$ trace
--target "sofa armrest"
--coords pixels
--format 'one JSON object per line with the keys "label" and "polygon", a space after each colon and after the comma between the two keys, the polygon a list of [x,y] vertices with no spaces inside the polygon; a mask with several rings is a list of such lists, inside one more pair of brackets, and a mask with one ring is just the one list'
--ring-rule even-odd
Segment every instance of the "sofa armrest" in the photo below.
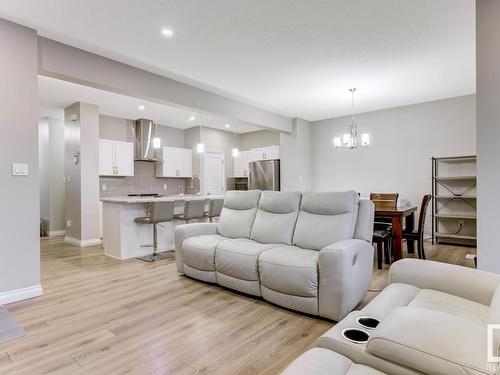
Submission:
{"label": "sofa armrest", "polygon": [[457,296],[489,306],[496,288],[500,283],[500,275],[466,267],[439,262],[414,259],[404,259],[396,262],[390,267],[389,277],[390,283],[401,283],[413,285],[422,289],[432,289]]}
{"label": "sofa armrest", "polygon": [[177,268],[179,273],[184,273],[184,270],[181,250],[183,241],[187,238],[200,235],[204,235],[217,234],[217,223],[192,223],[180,225],[175,227],[174,233],[175,243],[175,255]]}
{"label": "sofa armrest", "polygon": [[340,320],[356,307],[368,290],[372,278],[373,258],[373,246],[366,241],[357,239],[349,239],[332,244],[320,250],[318,259],[319,275],[319,315],[336,321]]}
{"label": "sofa armrest", "polygon": [[439,311],[435,311],[423,308],[403,307],[397,307],[384,317],[378,327],[372,333],[365,349],[371,354],[406,367],[411,368],[426,374],[446,375],[451,374],[480,374],[487,373],[486,368],[486,327],[483,323]]}

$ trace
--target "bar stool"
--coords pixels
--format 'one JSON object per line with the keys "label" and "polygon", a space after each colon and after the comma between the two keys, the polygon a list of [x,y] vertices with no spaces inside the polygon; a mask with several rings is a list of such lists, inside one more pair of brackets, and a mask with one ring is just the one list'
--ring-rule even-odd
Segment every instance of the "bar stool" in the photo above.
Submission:
{"label": "bar stool", "polygon": [[209,199],[209,208],[207,212],[206,211],[204,216],[208,218],[210,222],[213,222],[213,218],[218,217],[220,216],[223,206],[224,202],[224,198],[212,198],[214,199]]}
{"label": "bar stool", "polygon": [[194,219],[200,219],[205,217],[205,199],[189,199],[184,201],[184,213],[180,215],[175,215],[175,219],[185,220],[186,223]]}
{"label": "bar stool", "polygon": [[[169,259],[174,257],[174,252],[171,250],[160,253],[158,252],[157,225],[160,223],[173,221],[174,215],[174,210],[175,202],[156,202],[151,204],[150,203],[149,215],[144,217],[139,217],[135,219],[135,222],[139,224],[151,224],[153,227],[153,253],[143,257],[136,258],[148,262],[153,262],[165,259]],[[144,245],[149,247],[151,245]]]}

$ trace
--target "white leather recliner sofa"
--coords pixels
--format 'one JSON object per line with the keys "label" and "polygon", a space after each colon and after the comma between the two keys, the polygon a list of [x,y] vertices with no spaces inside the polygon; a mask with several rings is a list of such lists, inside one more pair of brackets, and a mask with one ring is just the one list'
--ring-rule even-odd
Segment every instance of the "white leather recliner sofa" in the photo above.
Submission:
{"label": "white leather recliner sofa", "polygon": [[[317,340],[317,347],[331,350],[358,364],[369,366],[385,373],[394,375],[417,374],[453,375],[494,374],[498,363],[487,363],[487,324],[500,324],[500,275],[459,266],[443,263],[413,259],[405,259],[392,264],[390,271],[390,284],[361,311],[353,311]],[[354,343],[347,340],[343,334],[345,329],[362,328],[356,321],[361,316],[374,317],[381,321],[374,330],[364,330],[370,334],[365,343]],[[494,356],[500,356],[500,329],[492,331],[491,344]],[[306,366],[310,361],[310,354],[297,361],[296,365]],[[311,370],[312,375],[317,373]]]}
{"label": "white leather recliner sofa", "polygon": [[275,304],[309,314],[318,315],[334,320],[340,320],[356,306],[364,296],[371,282],[373,259],[372,237],[374,208],[371,201],[359,198],[355,191],[315,193],[260,191],[229,191],[226,195],[223,208],[218,223],[196,223],[177,226],[175,230],[175,252],[178,271],[192,278],[213,283],[248,294],[261,297]]}

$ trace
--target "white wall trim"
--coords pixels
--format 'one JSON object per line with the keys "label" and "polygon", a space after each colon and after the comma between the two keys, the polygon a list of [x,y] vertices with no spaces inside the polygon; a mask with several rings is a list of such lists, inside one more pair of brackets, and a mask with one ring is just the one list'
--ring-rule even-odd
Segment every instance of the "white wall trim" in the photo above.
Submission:
{"label": "white wall trim", "polygon": [[64,230],[55,230],[53,231],[48,231],[47,233],[49,237],[51,237],[62,236],[66,234],[66,231]]}
{"label": "white wall trim", "polygon": [[75,246],[81,247],[85,247],[99,245],[103,242],[100,238],[85,240],[80,240],[69,236],[65,236],[64,241],[65,242]]}
{"label": "white wall trim", "polygon": [[43,290],[40,284],[33,286],[19,289],[0,293],[0,305],[3,305],[19,301],[36,297],[43,295]]}

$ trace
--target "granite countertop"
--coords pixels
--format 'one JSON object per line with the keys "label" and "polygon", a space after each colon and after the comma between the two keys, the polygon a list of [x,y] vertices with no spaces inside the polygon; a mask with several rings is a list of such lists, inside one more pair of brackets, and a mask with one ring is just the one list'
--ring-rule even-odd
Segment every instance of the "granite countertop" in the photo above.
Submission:
{"label": "granite countertop", "polygon": [[122,196],[118,196],[104,197],[100,199],[102,202],[131,204],[138,203],[163,202],[177,201],[196,200],[202,200],[211,199],[224,198],[224,195],[200,195],[186,194],[182,196],[180,195],[174,195],[154,197]]}

